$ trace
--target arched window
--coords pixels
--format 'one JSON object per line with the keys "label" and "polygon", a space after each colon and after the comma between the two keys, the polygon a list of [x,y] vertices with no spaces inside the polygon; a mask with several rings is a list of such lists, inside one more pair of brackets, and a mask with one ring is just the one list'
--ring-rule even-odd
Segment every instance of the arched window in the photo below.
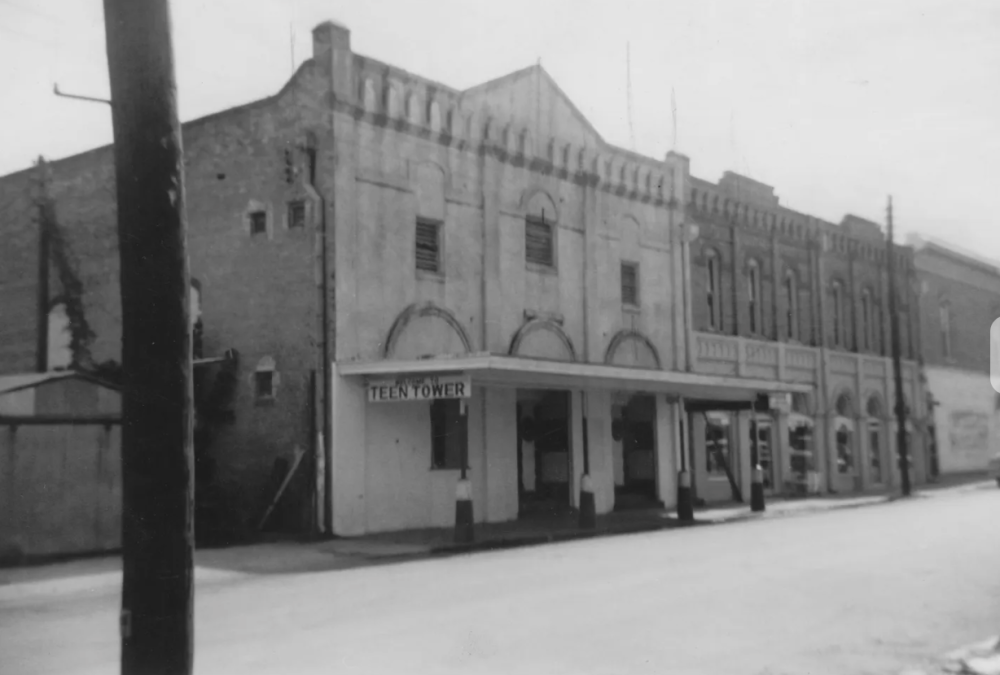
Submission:
{"label": "arched window", "polygon": [[786,323],[787,339],[794,340],[798,338],[797,286],[795,276],[793,270],[788,270],[785,275],[783,287],[784,289],[786,312]]}
{"label": "arched window", "polygon": [[752,335],[761,331],[761,304],[760,281],[760,267],[756,260],[752,259],[748,261],[747,281],[749,318],[749,328]]}
{"label": "arched window", "polygon": [[834,419],[835,441],[838,473],[842,475],[855,474],[853,405],[850,397],[846,394],[842,394],[837,400],[835,405],[836,415]]}
{"label": "arched window", "polygon": [[50,309],[48,315],[46,364],[48,370],[62,370],[68,368],[72,365],[72,335],[70,323],[65,303],[60,301],[53,305]]}
{"label": "arched window", "polygon": [[859,331],[860,347],[861,351],[869,351],[871,347],[872,308],[873,306],[870,290],[866,288],[861,291],[861,311]]}
{"label": "arched window", "polygon": [[952,354],[950,305],[947,301],[943,301],[939,306],[939,321],[941,340],[941,353],[944,358],[951,358]]}
{"label": "arched window", "polygon": [[831,285],[831,294],[832,338],[833,346],[838,347],[843,345],[844,318],[843,303],[843,287],[840,281],[834,280]]}
{"label": "arched window", "polygon": [[543,192],[536,192],[529,202],[525,222],[525,252],[526,262],[532,264],[550,268],[556,268],[556,253],[557,245],[555,240],[557,228],[554,226],[558,218],[554,204],[549,196]]}
{"label": "arched window", "polygon": [[191,278],[189,301],[189,318],[192,334],[192,348],[193,358],[198,359],[203,357],[203,326],[201,320],[202,313],[201,308],[201,290],[199,280]]}
{"label": "arched window", "polygon": [[713,250],[709,250],[706,254],[707,281],[706,286],[706,302],[708,310],[709,327],[714,330],[721,330],[722,322],[721,303],[722,299],[720,277],[720,262],[718,254]]}

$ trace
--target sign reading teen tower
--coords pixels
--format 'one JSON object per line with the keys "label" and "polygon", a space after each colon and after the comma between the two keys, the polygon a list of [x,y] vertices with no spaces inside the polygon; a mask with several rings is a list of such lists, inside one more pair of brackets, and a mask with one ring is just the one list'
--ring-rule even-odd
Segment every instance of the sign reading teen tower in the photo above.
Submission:
{"label": "sign reading teen tower", "polygon": [[430,376],[428,377],[372,381],[368,382],[368,402],[377,402],[420,401],[440,399],[460,399],[471,398],[471,376]]}

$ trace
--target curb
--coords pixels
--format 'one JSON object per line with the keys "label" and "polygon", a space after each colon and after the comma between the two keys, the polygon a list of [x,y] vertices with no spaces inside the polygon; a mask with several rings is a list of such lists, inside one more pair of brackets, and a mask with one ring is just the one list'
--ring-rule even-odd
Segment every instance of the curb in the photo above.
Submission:
{"label": "curb", "polygon": [[690,522],[679,521],[674,518],[662,524],[640,525],[613,530],[603,529],[522,536],[460,544],[443,544],[431,547],[428,554],[435,556],[454,555],[510,549],[579,540],[680,529],[736,523],[773,518],[784,518],[842,510],[861,508],[888,503],[895,500],[889,496],[859,503],[855,502],[839,505],[789,510],[766,511],[762,513],[749,512],[730,517],[718,518],[696,518]]}

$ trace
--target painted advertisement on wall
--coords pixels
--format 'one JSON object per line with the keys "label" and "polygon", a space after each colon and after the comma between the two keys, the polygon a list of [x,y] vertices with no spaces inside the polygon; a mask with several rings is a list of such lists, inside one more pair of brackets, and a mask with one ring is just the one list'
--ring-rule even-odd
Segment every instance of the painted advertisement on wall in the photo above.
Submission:
{"label": "painted advertisement on wall", "polygon": [[990,419],[986,414],[974,411],[952,411],[950,417],[950,424],[949,433],[952,453],[970,455],[980,455],[985,453],[989,446]]}

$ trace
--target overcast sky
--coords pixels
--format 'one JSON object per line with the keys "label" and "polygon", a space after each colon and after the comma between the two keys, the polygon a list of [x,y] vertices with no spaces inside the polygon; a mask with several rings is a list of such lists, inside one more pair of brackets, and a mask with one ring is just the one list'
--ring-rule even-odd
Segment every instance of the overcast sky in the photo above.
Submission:
{"label": "overcast sky", "polygon": [[[647,0],[510,0],[487,2],[472,0],[172,0],[181,118],[186,120],[275,93],[291,74],[293,49],[296,64],[309,57],[312,26],[329,18],[351,28],[353,50],[461,89],[535,63],[538,59],[608,141],[659,158],[672,146],[671,86],[678,105],[678,150],[691,157],[693,174],[714,181],[731,169],[773,185],[784,205],[836,222],[847,212],[883,222],[886,196],[893,194],[899,232],[921,232],[1000,259],[1000,233],[993,211],[1000,175],[1000,2],[988,0]],[[101,0],[0,0],[0,175],[26,167],[40,154],[54,160],[111,141],[110,110],[105,106],[56,98],[51,92],[54,81],[65,91],[101,97],[109,95]],[[627,92],[626,44],[631,54],[632,138]]]}

